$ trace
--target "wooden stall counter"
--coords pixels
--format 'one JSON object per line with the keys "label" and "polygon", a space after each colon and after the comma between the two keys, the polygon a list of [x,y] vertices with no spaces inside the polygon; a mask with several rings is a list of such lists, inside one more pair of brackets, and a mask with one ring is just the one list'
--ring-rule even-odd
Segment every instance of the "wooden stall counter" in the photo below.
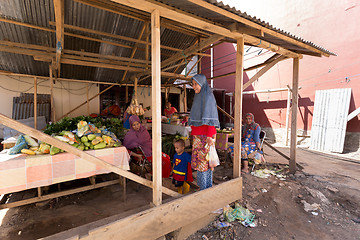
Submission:
{"label": "wooden stall counter", "polygon": [[[109,171],[74,155],[66,152],[53,155],[48,154],[44,155],[27,155],[25,154],[9,155],[3,151],[0,155],[0,194],[6,194],[49,185],[77,179],[85,178],[100,174],[109,173]],[[108,148],[96,150],[89,150],[88,153],[125,170],[130,170],[129,163],[130,157],[125,147],[119,147],[115,148]]]}
{"label": "wooden stall counter", "polygon": [[162,129],[162,133],[171,134],[176,134],[177,132],[181,134],[181,135],[185,137],[189,137],[191,132],[191,128],[190,126],[186,126],[176,125],[166,123],[162,123],[161,125]]}

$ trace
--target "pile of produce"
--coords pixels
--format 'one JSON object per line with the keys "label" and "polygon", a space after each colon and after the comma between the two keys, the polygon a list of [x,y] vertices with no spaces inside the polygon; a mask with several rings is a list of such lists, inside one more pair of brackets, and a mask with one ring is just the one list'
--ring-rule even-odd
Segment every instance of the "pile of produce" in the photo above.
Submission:
{"label": "pile of produce", "polygon": [[[65,142],[77,148],[82,151],[90,149],[100,149],[108,147],[116,147],[121,146],[121,143],[114,133],[110,131],[106,128],[104,126],[100,128],[97,127],[92,123],[80,120],[76,125],[76,129],[72,131],[67,130],[63,130],[59,133],[55,134],[52,134],[53,137],[63,142]],[[48,143],[43,143],[39,144],[36,140],[27,135],[20,135],[17,140],[15,146],[9,150],[8,154],[14,154],[23,153],[31,155],[40,154],[49,154],[53,155],[64,151],[54,146],[50,146]],[[63,126],[71,127],[70,121],[67,121]],[[54,125],[52,129],[55,129]]]}
{"label": "pile of produce", "polygon": [[136,116],[144,115],[145,112],[142,106],[138,104],[138,102],[136,98],[133,98],[130,105],[127,110],[128,113],[132,115],[138,115]]}

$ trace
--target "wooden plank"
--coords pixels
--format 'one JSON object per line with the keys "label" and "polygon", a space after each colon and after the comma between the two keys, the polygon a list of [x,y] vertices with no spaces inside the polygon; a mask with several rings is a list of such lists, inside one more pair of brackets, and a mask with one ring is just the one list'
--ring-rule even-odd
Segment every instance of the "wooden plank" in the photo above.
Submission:
{"label": "wooden plank", "polygon": [[56,59],[55,68],[57,72],[57,77],[60,77],[60,67],[62,51],[64,48],[64,0],[53,0],[54,9],[56,25]]}
{"label": "wooden plank", "polygon": [[[152,188],[152,182],[146,179],[140,177],[130,172],[108,163],[96,157],[78,149],[64,142],[58,140],[40,131],[18,122],[0,113],[0,123],[4,125],[18,130],[19,132],[30,135],[32,137],[39,140],[55,146],[65,151],[75,155],[85,160],[95,164],[119,175],[151,188]],[[169,189],[162,187],[162,192],[170,196],[177,197],[181,195]]]}
{"label": "wooden plank", "polygon": [[38,193],[39,197],[32,198],[14,202],[6,204],[0,204],[0,209],[3,209],[16,207],[30,204],[47,200],[60,197],[69,195],[81,192],[90,190],[107,186],[115,184],[118,184],[118,180],[111,180],[113,181],[109,181],[92,185],[82,187],[64,191],[59,192],[45,195],[41,195],[41,191],[39,189],[41,188],[38,188]]}
{"label": "wooden plank", "polygon": [[185,239],[189,236],[201,229],[205,227],[210,223],[216,219],[219,215],[220,214],[214,213],[209,213],[209,214],[201,218],[191,222],[175,231],[173,235],[173,240],[181,240]]}
{"label": "wooden plank", "polygon": [[289,37],[270,29],[264,27],[252,21],[230,12],[226,10],[216,6],[208,2],[200,0],[188,0],[188,1],[208,9],[220,14],[221,14],[226,17],[228,17],[244,24],[247,26],[257,29],[263,32],[273,36],[284,40],[288,42],[307,49],[317,53],[321,53],[323,55],[328,57],[330,55],[329,54],[322,51],[306,44]]}
{"label": "wooden plank", "polygon": [[161,190],[162,180],[162,166],[161,131],[161,67],[160,44],[160,12],[155,9],[151,14],[151,57],[152,65],[151,63],[152,79],[152,115],[153,119],[152,126],[152,134],[153,144],[152,148],[153,158],[152,164],[153,182],[153,203],[156,207],[162,203],[162,194]]}
{"label": "wooden plank", "polygon": [[37,77],[34,77],[34,128],[37,129]]}
{"label": "wooden plank", "polygon": [[187,91],[186,84],[183,85],[184,95],[183,99],[184,107],[184,112],[187,112]]}
{"label": "wooden plank", "polygon": [[249,81],[244,84],[243,88],[244,90],[248,87],[255,81],[264,74],[276,64],[281,61],[285,59],[286,57],[287,56],[282,56],[271,62],[264,67],[252,77]]}
{"label": "wooden plank", "polygon": [[349,114],[347,118],[347,121],[350,121],[351,120],[359,114],[360,114],[360,107],[358,108]]}
{"label": "wooden plank", "polygon": [[134,239],[155,239],[197,220],[206,216],[211,212],[216,210],[236,200],[241,199],[242,195],[242,178],[237,178],[218,185],[192,194],[159,206],[141,212],[120,220],[111,223],[90,231],[88,235],[77,236],[81,239],[119,239],[119,237],[129,240]]}
{"label": "wooden plank", "polygon": [[234,114],[235,118],[234,123],[234,149],[233,170],[233,174],[234,178],[241,176],[241,138],[242,116],[242,101],[243,83],[244,49],[244,39],[240,37],[237,41],[236,64],[235,88],[235,109]]}
{"label": "wooden plank", "polygon": [[296,171],[296,157],[297,135],[297,121],[298,99],[298,93],[299,71],[299,58],[294,58],[293,61],[293,73],[292,94],[292,105],[291,109],[292,113],[291,120],[291,132],[290,153],[290,158],[289,167],[290,173],[295,173]]}

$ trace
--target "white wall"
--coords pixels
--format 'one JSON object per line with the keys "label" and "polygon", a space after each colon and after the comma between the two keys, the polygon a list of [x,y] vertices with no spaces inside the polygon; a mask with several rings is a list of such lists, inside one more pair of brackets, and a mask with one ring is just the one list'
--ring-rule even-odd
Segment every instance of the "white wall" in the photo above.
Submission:
{"label": "white wall", "polygon": [[[79,83],[63,81],[57,81],[54,85],[54,98],[56,117],[58,119],[64,114],[86,101],[86,83]],[[34,93],[34,79],[29,77],[20,77],[16,76],[0,75],[0,113],[10,117],[12,116],[12,111],[13,97],[20,96],[20,93]],[[38,82],[37,94],[50,94],[50,85],[49,80],[39,78]],[[99,97],[97,97],[90,102],[90,113],[99,113]],[[81,115],[88,115],[87,106],[86,104],[69,115],[73,117]],[[99,93],[99,87],[95,84],[89,84],[89,98]]]}
{"label": "white wall", "polygon": [[[140,104],[143,104],[143,107],[147,107],[148,106],[152,107],[152,91],[151,87],[138,87],[138,96],[137,96],[139,105]],[[183,102],[184,92],[181,93],[181,89],[175,87],[171,87],[170,89],[170,93],[173,93],[180,94],[180,109],[177,110],[181,112],[185,109],[184,108]],[[150,117],[151,115],[151,109],[150,111],[146,111],[144,116],[146,117]],[[166,89],[162,88],[162,92],[165,92],[165,90]]]}

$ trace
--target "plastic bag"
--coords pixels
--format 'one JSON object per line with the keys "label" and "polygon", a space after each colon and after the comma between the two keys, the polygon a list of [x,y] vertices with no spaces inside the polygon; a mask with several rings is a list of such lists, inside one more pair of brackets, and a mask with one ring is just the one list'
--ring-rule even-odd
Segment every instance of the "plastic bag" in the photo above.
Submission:
{"label": "plastic bag", "polygon": [[210,168],[213,168],[219,165],[220,165],[220,163],[215,147],[214,143],[213,145],[210,146],[209,151],[207,155],[207,159],[209,160],[209,164]]}

